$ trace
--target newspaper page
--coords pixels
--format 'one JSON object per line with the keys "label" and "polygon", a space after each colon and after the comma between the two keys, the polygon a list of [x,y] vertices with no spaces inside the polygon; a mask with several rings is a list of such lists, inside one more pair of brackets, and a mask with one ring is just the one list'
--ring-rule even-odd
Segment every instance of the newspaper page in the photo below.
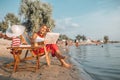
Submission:
{"label": "newspaper page", "polygon": [[56,43],[58,39],[60,34],[58,33],[48,32],[45,37],[45,40],[46,44],[56,44]]}

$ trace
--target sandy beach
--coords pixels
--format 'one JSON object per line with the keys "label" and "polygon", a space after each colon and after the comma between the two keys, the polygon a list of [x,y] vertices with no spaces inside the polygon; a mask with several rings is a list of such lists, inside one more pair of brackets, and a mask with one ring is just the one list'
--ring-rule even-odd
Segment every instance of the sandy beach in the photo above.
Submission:
{"label": "sandy beach", "polygon": [[[72,68],[68,69],[64,67],[60,66],[60,62],[54,57],[55,58],[51,58],[51,66],[48,67],[46,64],[45,58],[41,58],[40,61],[40,68],[36,73],[35,70],[35,60],[26,61],[21,63],[20,62],[19,69],[18,68],[17,72],[13,72],[13,66],[7,67],[5,67],[6,63],[12,62],[13,61],[13,57],[10,53],[10,51],[6,49],[10,44],[11,42],[10,40],[0,39],[0,80],[84,80],[80,75],[79,71],[75,65],[71,63],[69,55],[67,58],[67,62],[71,64],[72,64]],[[63,53],[63,55],[68,55],[65,51],[61,49]],[[25,54],[20,54],[23,55]]]}

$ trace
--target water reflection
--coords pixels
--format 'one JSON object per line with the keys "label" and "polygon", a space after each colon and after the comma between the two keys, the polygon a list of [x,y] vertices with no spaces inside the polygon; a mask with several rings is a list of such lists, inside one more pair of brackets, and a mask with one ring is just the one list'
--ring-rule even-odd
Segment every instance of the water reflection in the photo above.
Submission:
{"label": "water reflection", "polygon": [[78,64],[82,65],[82,68],[95,80],[120,80],[120,75],[119,77],[120,71],[120,47],[117,46],[120,46],[120,44],[104,44],[102,48],[101,45],[96,46],[94,45],[80,46],[76,48],[77,47],[72,47],[70,50],[70,54],[72,57],[77,63]]}
{"label": "water reflection", "polygon": [[80,46],[79,48],[80,52],[79,50],[81,60],[81,64],[82,64],[86,61],[87,53],[87,47],[85,46]]}
{"label": "water reflection", "polygon": [[110,57],[110,51],[109,53],[110,48],[109,50],[109,44],[105,44],[104,47],[104,48],[105,57]]}

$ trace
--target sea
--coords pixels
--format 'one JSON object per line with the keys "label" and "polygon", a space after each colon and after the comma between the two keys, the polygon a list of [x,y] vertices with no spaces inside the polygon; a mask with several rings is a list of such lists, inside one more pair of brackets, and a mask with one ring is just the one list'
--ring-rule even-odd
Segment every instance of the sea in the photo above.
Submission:
{"label": "sea", "polygon": [[69,49],[69,54],[71,57],[71,59],[82,72],[85,78],[86,77],[88,78],[85,80],[120,80],[120,43],[109,43],[109,44],[93,45],[81,45],[77,47],[73,46],[70,46]]}

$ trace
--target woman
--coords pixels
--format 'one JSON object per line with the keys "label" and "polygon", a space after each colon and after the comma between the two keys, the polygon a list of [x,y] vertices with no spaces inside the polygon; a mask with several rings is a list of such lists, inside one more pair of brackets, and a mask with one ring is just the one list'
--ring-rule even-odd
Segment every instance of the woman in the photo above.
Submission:
{"label": "woman", "polygon": [[[61,53],[57,45],[58,44],[46,44],[45,47],[46,45],[46,50],[51,53],[53,57],[57,57],[59,61],[60,61],[62,66],[69,68],[71,66],[67,63],[66,63],[64,59],[65,59],[65,56],[61,55]],[[44,38],[46,35],[46,33],[50,31],[47,27],[46,25],[42,25],[37,33],[34,33],[33,37],[32,37],[34,42],[38,39],[42,41],[36,44],[35,42],[35,46],[40,46],[38,45],[44,43],[45,45]],[[39,50],[35,50],[33,51],[34,55],[38,55],[39,53],[41,56],[43,52],[44,54],[44,48],[39,48]]]}

